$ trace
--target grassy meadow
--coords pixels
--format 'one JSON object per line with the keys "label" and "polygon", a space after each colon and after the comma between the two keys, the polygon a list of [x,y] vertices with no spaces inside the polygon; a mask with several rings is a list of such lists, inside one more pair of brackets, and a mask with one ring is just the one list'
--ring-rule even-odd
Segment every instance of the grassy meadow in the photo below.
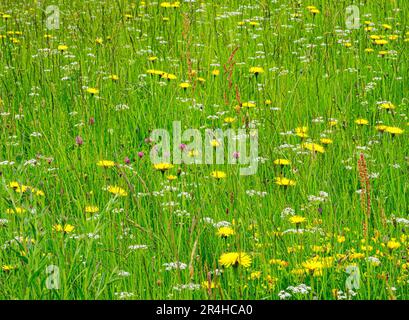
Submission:
{"label": "grassy meadow", "polygon": [[[409,2],[405,0],[355,1],[334,0],[186,1],[175,2],[120,0],[0,0],[0,299],[253,299],[324,300],[409,299],[409,117],[409,50]],[[258,131],[258,170],[254,175],[240,176],[240,164],[153,164],[149,155],[155,143],[150,132],[161,127],[172,133],[173,121],[180,121],[184,129],[245,129],[248,134]],[[360,25],[353,29],[347,26],[350,4],[359,9]],[[196,157],[187,140],[180,148],[189,156]],[[212,141],[212,148],[226,148],[220,141]],[[226,158],[244,156],[226,152]]]}

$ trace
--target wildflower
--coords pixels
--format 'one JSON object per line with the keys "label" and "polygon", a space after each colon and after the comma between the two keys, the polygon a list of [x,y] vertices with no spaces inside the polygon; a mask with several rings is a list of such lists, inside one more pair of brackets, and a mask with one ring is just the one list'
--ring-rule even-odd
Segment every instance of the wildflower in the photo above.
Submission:
{"label": "wildflower", "polygon": [[346,238],[345,236],[340,235],[338,236],[337,237],[337,241],[338,243],[342,243],[345,242]]}
{"label": "wildflower", "polygon": [[85,212],[88,213],[95,213],[99,212],[99,208],[95,206],[86,206],[85,208]]}
{"label": "wildflower", "polygon": [[127,196],[128,194],[125,190],[117,186],[109,186],[107,189],[107,191],[115,195],[123,196]]}
{"label": "wildflower", "polygon": [[219,76],[220,72],[220,70],[216,69],[212,71],[212,75],[216,77],[217,76]]}
{"label": "wildflower", "polygon": [[287,166],[291,164],[291,161],[286,159],[277,159],[272,162],[276,165],[285,166]]}
{"label": "wildflower", "polygon": [[335,119],[332,119],[328,121],[328,123],[330,127],[336,126],[338,123],[339,122]]}
{"label": "wildflower", "polygon": [[154,169],[158,171],[161,171],[162,173],[174,167],[173,166],[173,165],[169,163],[156,163],[158,164],[154,164]]}
{"label": "wildflower", "polygon": [[219,260],[219,262],[222,266],[227,268],[233,266],[233,267],[242,266],[246,268],[251,266],[252,261],[251,257],[246,253],[244,252],[233,252],[229,253],[226,253],[222,254]]}
{"label": "wildflower", "polygon": [[211,173],[211,177],[212,177],[218,180],[221,179],[223,179],[227,177],[227,174],[225,172],[221,171],[214,171]]}
{"label": "wildflower", "polygon": [[250,274],[250,279],[252,280],[256,280],[260,278],[261,276],[261,271],[255,271]]}
{"label": "wildflower", "polygon": [[226,117],[224,120],[225,123],[229,123],[229,124],[234,122],[237,120],[235,118],[231,117]]}
{"label": "wildflower", "polygon": [[21,207],[17,207],[13,209],[7,209],[6,212],[8,214],[21,214],[27,211],[25,210],[27,209],[25,209]]}
{"label": "wildflower", "polygon": [[115,74],[112,74],[108,77],[113,81],[118,81],[119,80],[119,76]]}
{"label": "wildflower", "polygon": [[220,227],[217,231],[217,235],[222,238],[227,238],[235,234],[234,229],[230,227]]}
{"label": "wildflower", "polygon": [[201,284],[202,288],[207,289],[212,289],[216,288],[216,283],[213,281],[202,281]]}
{"label": "wildflower", "polygon": [[[168,81],[177,79],[176,75],[167,73],[163,73],[161,76],[161,78],[165,79],[169,80]],[[186,84],[189,86],[191,86],[188,83]],[[183,85],[182,83],[180,86]]]}
{"label": "wildflower", "polygon": [[368,125],[369,121],[365,119],[360,118],[360,119],[355,120],[355,123],[359,125]]}
{"label": "wildflower", "polygon": [[113,167],[115,166],[115,162],[114,161],[106,160],[101,160],[97,162],[97,166],[107,168]]}
{"label": "wildflower", "polygon": [[296,185],[296,181],[286,178],[282,177],[278,177],[276,178],[275,179],[275,184],[279,185],[280,186],[286,186],[284,187],[290,186],[294,186]]}
{"label": "wildflower", "polygon": [[400,247],[402,245],[399,242],[394,239],[391,239],[387,244],[387,248],[391,250],[391,251],[396,249]]}
{"label": "wildflower", "polygon": [[382,46],[388,44],[388,41],[384,39],[377,39],[372,42],[376,45],[378,45]]}
{"label": "wildflower", "polygon": [[76,145],[80,146],[83,145],[84,142],[81,136],[76,136],[75,141],[76,139]]}
{"label": "wildflower", "polygon": [[169,181],[173,181],[177,179],[177,176],[173,175],[170,175],[166,176],[166,179]]}
{"label": "wildflower", "polygon": [[365,258],[365,254],[358,252],[353,252],[349,255],[349,259],[352,260],[357,260]]}
{"label": "wildflower", "polygon": [[321,138],[320,141],[322,144],[327,145],[332,144],[333,142],[333,140],[328,138]]}
{"label": "wildflower", "polygon": [[250,69],[250,73],[255,74],[253,75],[258,76],[260,74],[264,73],[264,69],[261,67],[251,67]]}
{"label": "wildflower", "polygon": [[98,45],[102,45],[103,43],[103,39],[101,38],[96,38],[95,43]]}
{"label": "wildflower", "polygon": [[382,109],[388,110],[392,110],[396,109],[396,106],[390,102],[384,102],[382,103],[378,106]]}
{"label": "wildflower", "polygon": [[179,87],[185,90],[190,87],[192,86],[188,83],[186,82],[182,82],[184,83],[179,84]]}
{"label": "wildflower", "polygon": [[7,272],[9,272],[14,270],[18,267],[11,265],[2,265],[2,271]]}
{"label": "wildflower", "polygon": [[214,139],[210,141],[211,146],[217,148],[215,147],[219,147],[221,145],[219,141],[215,139]]}
{"label": "wildflower", "polygon": [[86,89],[86,92],[92,95],[93,96],[99,93],[99,90],[95,88],[89,87]]}
{"label": "wildflower", "polygon": [[289,221],[291,224],[295,224],[298,225],[302,223],[306,222],[307,219],[304,217],[296,215],[294,215],[289,217]]}
{"label": "wildflower", "polygon": [[388,127],[389,126],[383,125],[377,125],[376,124],[375,129],[380,132],[384,132]]}
{"label": "wildflower", "polygon": [[311,259],[302,263],[302,265],[307,272],[314,274],[318,271],[319,273],[323,267],[323,266],[322,262],[317,259]]}
{"label": "wildflower", "polygon": [[70,233],[76,228],[72,225],[68,224],[63,225],[59,224],[57,224],[53,226],[53,229],[58,232],[66,233]]}
{"label": "wildflower", "polygon": [[245,102],[240,106],[247,108],[252,108],[256,107],[256,104],[252,102]]}
{"label": "wildflower", "polygon": [[292,270],[291,271],[290,273],[297,276],[302,276],[306,273],[305,269],[301,268],[297,268]]}
{"label": "wildflower", "polygon": [[152,75],[158,75],[162,77],[162,76],[166,73],[160,70],[150,69],[146,71],[147,74]]}
{"label": "wildflower", "polygon": [[281,267],[286,267],[290,264],[288,262],[280,259],[271,259],[270,261],[269,259],[269,264],[273,265],[277,265]]}
{"label": "wildflower", "polygon": [[403,132],[404,134],[404,130],[397,127],[387,127],[385,130],[385,132],[392,134],[393,136],[402,134]]}
{"label": "wildflower", "polygon": [[325,148],[322,146],[318,144],[314,143],[305,143],[301,145],[301,147],[311,151],[314,152],[323,153],[325,152]]}
{"label": "wildflower", "polygon": [[68,46],[64,45],[60,45],[57,47],[58,51],[64,52],[68,50]]}
{"label": "wildflower", "polygon": [[302,138],[307,138],[308,136],[308,127],[304,127],[306,126],[302,127],[298,127],[294,129],[295,132],[297,136],[301,137]]}

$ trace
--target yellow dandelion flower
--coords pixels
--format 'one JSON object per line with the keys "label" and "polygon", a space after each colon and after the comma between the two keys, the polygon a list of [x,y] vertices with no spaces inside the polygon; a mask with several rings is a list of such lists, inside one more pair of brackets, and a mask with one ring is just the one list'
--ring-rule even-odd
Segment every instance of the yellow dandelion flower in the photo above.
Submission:
{"label": "yellow dandelion flower", "polygon": [[252,108],[256,107],[256,104],[252,102],[243,102],[241,106],[245,108]]}
{"label": "yellow dandelion flower", "polygon": [[285,166],[291,165],[291,161],[286,159],[277,159],[272,162],[276,165]]}
{"label": "yellow dandelion flower", "polygon": [[375,129],[380,132],[384,132],[388,127],[388,126],[380,124],[381,125],[377,125],[376,124]]}
{"label": "yellow dandelion flower", "polygon": [[225,119],[224,117],[224,122],[226,123],[230,123],[229,124],[234,122],[237,120],[235,118],[231,117],[226,117]]}
{"label": "yellow dandelion flower", "polygon": [[163,75],[162,73],[162,78],[165,79],[169,80],[168,81],[177,79],[177,76],[173,74],[168,73],[164,73]]}
{"label": "yellow dandelion flower", "polygon": [[85,212],[88,213],[95,213],[99,212],[99,208],[96,206],[86,206],[85,208]]}
{"label": "yellow dandelion flower", "polygon": [[321,138],[320,141],[322,144],[327,145],[328,145],[333,143],[333,140],[329,138]]}
{"label": "yellow dandelion flower", "polygon": [[216,69],[212,71],[212,75],[215,76],[219,76],[220,72],[220,70]]}
{"label": "yellow dandelion flower", "polygon": [[275,184],[286,187],[289,186],[294,186],[296,185],[296,181],[283,177],[276,177],[275,180]]}
{"label": "yellow dandelion flower", "polygon": [[325,148],[322,146],[318,144],[314,143],[305,143],[301,145],[301,147],[311,151],[314,152],[323,153],[325,152]]}
{"label": "yellow dandelion flower", "polygon": [[404,133],[404,130],[398,127],[390,127],[388,126],[385,130],[385,132],[389,133],[393,135],[400,135]]}
{"label": "yellow dandelion flower", "polygon": [[68,46],[64,45],[58,45],[57,50],[63,52],[67,51],[68,50]]}
{"label": "yellow dandelion flower", "polygon": [[190,83],[184,82],[182,83],[181,84],[180,82],[179,87],[185,90],[190,87],[191,87]]}
{"label": "yellow dandelion flower", "polygon": [[231,236],[235,234],[234,229],[230,227],[221,227],[217,230],[216,234],[220,237],[222,238],[226,238]]}
{"label": "yellow dandelion flower", "polygon": [[11,265],[2,265],[2,271],[7,272],[9,272],[14,270],[18,267]]}
{"label": "yellow dandelion flower", "polygon": [[392,110],[396,109],[396,106],[390,102],[383,102],[385,103],[381,103],[379,106],[379,108],[387,110]]}
{"label": "yellow dandelion flower", "polygon": [[229,252],[231,253],[226,253],[222,254],[219,260],[219,263],[224,267],[228,268],[232,266],[235,267],[242,266],[246,268],[251,266],[252,261],[251,256],[244,252]]}
{"label": "yellow dandelion flower", "polygon": [[257,75],[261,74],[265,72],[263,68],[261,67],[251,67],[249,71],[251,73],[257,76]]}
{"label": "yellow dandelion flower", "polygon": [[338,243],[342,243],[345,242],[346,238],[345,236],[340,235],[338,236],[337,237],[337,241]]}
{"label": "yellow dandelion flower", "polygon": [[292,224],[296,224],[298,225],[307,221],[308,220],[304,217],[296,215],[294,215],[289,218],[289,222]]}
{"label": "yellow dandelion flower", "polygon": [[376,45],[378,45],[382,46],[388,44],[388,41],[384,39],[377,39],[372,42]]}
{"label": "yellow dandelion flower", "polygon": [[388,241],[387,246],[388,249],[393,250],[397,249],[402,245],[399,242],[394,239],[390,239],[392,240]]}
{"label": "yellow dandelion flower", "polygon": [[98,94],[99,92],[99,90],[97,88],[89,87],[86,89],[86,92],[92,95],[92,96]]}
{"label": "yellow dandelion flower", "polygon": [[209,290],[207,289],[213,289],[217,287],[216,283],[213,281],[202,281],[201,284],[202,288]]}
{"label": "yellow dandelion flower", "polygon": [[214,139],[210,141],[211,146],[217,148],[215,147],[219,147],[221,144],[218,140]]}
{"label": "yellow dandelion flower", "polygon": [[290,264],[287,261],[279,259],[270,259],[269,262],[269,264],[273,265],[277,265],[281,267],[286,267]]}
{"label": "yellow dandelion flower", "polygon": [[113,167],[115,166],[115,162],[110,160],[101,160],[97,162],[97,166],[107,168]]}
{"label": "yellow dandelion flower", "polygon": [[302,266],[307,272],[312,273],[322,269],[323,267],[323,266],[322,262],[317,259],[311,259],[302,263]]}
{"label": "yellow dandelion flower", "polygon": [[370,122],[366,119],[360,118],[361,119],[356,119],[355,122],[355,124],[360,125],[368,125],[369,123]]}
{"label": "yellow dandelion flower", "polygon": [[116,186],[109,186],[107,189],[107,191],[115,195],[123,196],[127,196],[128,194],[125,190],[120,187]]}
{"label": "yellow dandelion flower", "polygon": [[10,208],[6,210],[6,213],[9,214],[21,214],[26,212],[26,209],[25,209],[21,207],[18,207],[14,208]]}
{"label": "yellow dandelion flower", "polygon": [[70,233],[76,228],[72,225],[68,224],[63,225],[59,224],[57,224],[53,226],[53,229],[58,232],[66,233]]}
{"label": "yellow dandelion flower", "polygon": [[214,171],[209,175],[214,178],[218,180],[223,179],[224,179],[228,176],[227,175],[225,172],[221,171]]}
{"label": "yellow dandelion flower", "polygon": [[262,273],[260,272],[262,271],[253,271],[255,272],[251,272],[250,276],[250,280],[256,280],[260,278]]}
{"label": "yellow dandelion flower", "polygon": [[154,169],[158,171],[164,172],[174,167],[172,164],[168,163],[156,163],[158,164],[154,164]]}

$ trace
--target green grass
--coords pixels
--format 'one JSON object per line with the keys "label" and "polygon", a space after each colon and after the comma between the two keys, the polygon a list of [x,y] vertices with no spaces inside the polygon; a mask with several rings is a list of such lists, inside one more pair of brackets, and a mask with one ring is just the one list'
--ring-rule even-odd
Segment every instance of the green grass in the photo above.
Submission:
{"label": "green grass", "polygon": [[[356,265],[360,271],[360,287],[350,299],[409,299],[407,261],[409,242],[406,238],[407,226],[394,218],[407,218],[409,213],[408,74],[409,4],[404,0],[360,1],[361,28],[354,30],[345,30],[345,8],[354,1],[244,1],[181,2],[179,8],[164,8],[157,2],[124,1],[17,1],[3,0],[0,4],[0,139],[0,246],[0,262],[4,270],[0,270],[0,299],[117,299],[121,298],[136,299],[279,299],[278,293],[283,290],[291,293],[291,299],[335,299],[334,290],[346,292],[347,266]],[[250,122],[257,122],[260,157],[266,158],[254,176],[239,176],[238,165],[176,165],[164,175],[154,169],[149,157],[153,144],[146,142],[152,130],[160,128],[171,130],[173,121],[181,121],[183,128],[212,129],[229,127],[222,121],[226,116],[237,120],[229,126],[237,130]],[[226,252],[245,252],[252,257],[252,266],[223,268],[218,258]],[[365,158],[370,179],[370,208],[356,191],[362,188],[358,165],[361,152]],[[301,144],[309,139],[318,144],[324,135],[333,140],[322,155],[301,149]],[[225,240],[216,235],[217,229],[204,218],[230,222],[235,234]],[[47,5],[57,5],[60,11],[60,29],[47,30]],[[58,290],[47,289],[47,268],[50,264],[59,267],[60,286]],[[297,214],[307,219],[297,227],[280,214],[288,206]],[[314,258],[332,261],[313,273],[305,269],[305,262]],[[381,122],[406,131],[399,135],[378,132],[374,126]],[[371,42],[370,35],[390,36],[395,34],[400,36],[382,47]],[[151,68],[176,75],[177,79],[168,81],[146,74]],[[283,187],[273,183],[281,175],[296,181],[296,186]],[[311,287],[307,294],[293,294],[286,288],[302,284]],[[128,196],[115,196],[105,190],[110,185],[121,186]],[[309,200],[310,195],[318,196],[321,190],[329,194],[326,201],[318,204]],[[166,270],[164,264],[179,261],[186,264],[186,269]],[[295,127],[308,126],[308,139],[303,139],[294,134]],[[378,107],[379,101],[391,101],[397,108],[389,112]],[[70,233],[53,231],[55,224],[75,226]],[[291,166],[281,168],[272,163],[279,158],[291,159]],[[32,188],[18,193],[9,185],[13,181]],[[237,91],[241,102],[254,101],[256,108],[238,108]],[[99,160],[113,160],[117,166],[107,168],[96,166]],[[209,175],[216,170],[224,171],[228,177],[217,181]],[[248,71],[255,66],[261,66],[265,72],[256,77]],[[215,281],[215,288],[208,290],[201,285],[209,279]],[[99,213],[85,213],[85,206],[98,206]],[[314,16],[307,8],[308,4],[316,6],[321,12]],[[364,21],[372,21],[374,30],[365,32]],[[184,91],[178,85],[188,80],[193,86]],[[354,123],[359,118],[368,119],[368,125],[360,126]],[[284,231],[298,227],[304,231],[301,235]],[[266,192],[265,196],[249,195],[248,190]],[[271,264],[270,259],[283,259],[283,266]],[[395,239],[401,246],[390,250],[391,239]],[[99,89],[96,96],[86,92],[87,87]],[[85,141],[81,147],[75,143],[78,135]],[[165,177],[170,174],[179,177],[170,183]],[[62,53],[56,48],[65,44],[69,49]],[[146,245],[147,249],[129,249],[134,245]],[[22,213],[9,213],[14,208],[24,208]],[[379,259],[380,265],[373,265],[370,256]],[[108,78],[112,74],[120,76],[118,82]],[[345,236],[345,242],[337,242],[338,236]],[[337,119],[337,125],[330,126],[331,119]],[[44,191],[44,196],[36,195],[36,190]],[[378,54],[382,50],[389,52],[383,57]],[[132,162],[124,167],[126,156]],[[193,290],[179,286],[190,284]],[[219,76],[211,75],[217,68]],[[228,72],[231,66],[230,87]]]}

